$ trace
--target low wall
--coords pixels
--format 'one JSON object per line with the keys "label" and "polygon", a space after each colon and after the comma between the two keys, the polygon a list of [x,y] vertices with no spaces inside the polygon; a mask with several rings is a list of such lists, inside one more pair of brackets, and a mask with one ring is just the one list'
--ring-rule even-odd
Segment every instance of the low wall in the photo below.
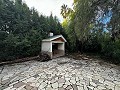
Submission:
{"label": "low wall", "polygon": [[52,58],[50,59],[56,58],[62,56],[63,56],[65,55],[65,51],[63,50],[56,50],[52,52],[47,52],[43,51],[41,52],[47,54]]}
{"label": "low wall", "polygon": [[63,50],[57,50],[53,52],[53,54],[52,58],[56,58],[62,56],[66,55],[65,54],[65,51]]}
{"label": "low wall", "polygon": [[42,53],[48,54],[52,60],[52,52],[48,52],[42,51]]}

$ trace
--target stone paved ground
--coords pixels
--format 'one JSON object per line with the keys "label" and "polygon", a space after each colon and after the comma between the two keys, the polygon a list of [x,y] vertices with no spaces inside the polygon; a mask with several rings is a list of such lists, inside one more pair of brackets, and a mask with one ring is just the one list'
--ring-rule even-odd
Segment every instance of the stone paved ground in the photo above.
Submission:
{"label": "stone paved ground", "polygon": [[3,66],[0,67],[0,90],[120,90],[120,68],[117,66],[111,64],[99,63],[99,61],[95,60],[76,60],[65,57],[61,57],[61,58],[54,59],[50,61],[46,62],[31,61],[27,62],[9,65]]}

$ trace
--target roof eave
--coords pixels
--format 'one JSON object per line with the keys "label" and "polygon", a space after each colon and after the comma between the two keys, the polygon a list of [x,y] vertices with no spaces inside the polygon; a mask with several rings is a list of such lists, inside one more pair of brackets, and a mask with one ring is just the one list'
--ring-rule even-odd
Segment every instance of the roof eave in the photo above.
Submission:
{"label": "roof eave", "polygon": [[61,35],[58,36],[47,40],[43,39],[45,40],[41,40],[43,41],[46,42],[44,41],[49,42],[61,37],[62,39],[63,37],[64,42],[67,42],[65,38]]}

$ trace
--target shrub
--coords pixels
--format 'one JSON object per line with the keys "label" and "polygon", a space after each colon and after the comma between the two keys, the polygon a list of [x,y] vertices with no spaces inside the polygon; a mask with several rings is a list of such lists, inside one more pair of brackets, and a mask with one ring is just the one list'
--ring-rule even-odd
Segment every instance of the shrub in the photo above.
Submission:
{"label": "shrub", "polygon": [[109,57],[110,59],[109,60],[117,64],[120,63],[120,40],[114,41],[116,42],[110,42],[109,40],[104,42],[103,41],[102,48],[102,52],[101,50],[102,55],[106,56],[104,57]]}
{"label": "shrub", "polygon": [[84,47],[83,48],[84,52],[98,53],[101,51],[101,44],[98,40],[97,37],[90,37],[89,40],[88,40],[84,43]]}

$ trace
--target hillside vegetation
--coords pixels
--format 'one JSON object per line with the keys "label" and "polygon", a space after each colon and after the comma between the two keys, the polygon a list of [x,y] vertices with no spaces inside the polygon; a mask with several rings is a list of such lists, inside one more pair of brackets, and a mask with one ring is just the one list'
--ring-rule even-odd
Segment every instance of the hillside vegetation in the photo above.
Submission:
{"label": "hillside vegetation", "polygon": [[61,15],[62,15],[64,19],[63,26],[65,29],[65,33],[66,33],[68,37],[67,38],[68,43],[67,44],[67,49],[74,52],[76,51],[80,51],[82,53],[95,53],[103,57],[105,57],[109,58],[108,60],[113,62],[116,63],[120,63],[120,0],[74,0],[73,7],[73,9],[69,8],[66,4],[62,5],[61,10]]}
{"label": "hillside vegetation", "polygon": [[0,0],[0,61],[3,61],[12,60],[25,57],[38,55],[40,53],[41,47],[41,42],[43,38],[47,38],[48,37],[48,33],[51,31],[55,34],[59,34],[63,32],[63,29],[60,23],[57,18],[58,17],[53,17],[52,14],[48,17],[43,15],[39,15],[37,11],[34,8],[30,9],[28,7],[25,3],[22,2],[22,0],[15,0],[15,2],[14,2],[11,0]]}

